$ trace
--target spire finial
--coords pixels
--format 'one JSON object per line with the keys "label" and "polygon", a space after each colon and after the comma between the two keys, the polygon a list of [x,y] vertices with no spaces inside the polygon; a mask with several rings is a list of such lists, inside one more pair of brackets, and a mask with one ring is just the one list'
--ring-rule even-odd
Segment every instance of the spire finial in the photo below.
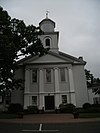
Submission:
{"label": "spire finial", "polygon": [[46,19],[48,19],[48,14],[50,13],[47,9],[46,14]]}

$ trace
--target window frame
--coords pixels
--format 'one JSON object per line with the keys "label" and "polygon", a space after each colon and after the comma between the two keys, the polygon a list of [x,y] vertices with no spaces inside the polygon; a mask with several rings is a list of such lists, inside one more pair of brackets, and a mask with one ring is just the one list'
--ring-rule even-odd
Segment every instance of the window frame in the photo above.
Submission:
{"label": "window frame", "polygon": [[[66,73],[65,73],[65,68],[62,67],[62,68],[59,68],[59,71],[60,71],[60,82],[66,82]],[[62,73],[62,72],[64,72]],[[63,74],[65,74],[63,75]],[[63,71],[62,70],[63,70]],[[64,77],[63,77],[64,76]]]}
{"label": "window frame", "polygon": [[[37,106],[37,96],[33,95],[35,96],[32,96],[32,104],[33,106]],[[36,99],[35,100],[35,98],[36,98]]]}
{"label": "window frame", "polygon": [[100,97],[94,97],[93,99],[93,103],[96,104],[100,104]]}
{"label": "window frame", "polygon": [[0,103],[4,102],[3,101],[3,97],[4,96],[0,95]]}
{"label": "window frame", "polygon": [[[45,68],[45,82],[47,83],[51,83],[52,81],[52,69],[50,68]],[[50,75],[47,75],[47,70],[50,70]],[[50,79],[50,80],[49,82],[47,78],[49,78],[46,76],[51,76],[49,77]]]}
{"label": "window frame", "polygon": [[67,100],[67,95],[62,95],[62,104],[67,104],[68,103]]}
{"label": "window frame", "polygon": [[[38,83],[38,69],[37,68],[33,68],[32,71],[32,83]],[[33,73],[37,75],[34,76],[33,78]],[[35,72],[36,70],[36,73]],[[36,77],[35,78],[35,76],[36,76]]]}
{"label": "window frame", "polygon": [[45,46],[50,47],[51,42],[50,38],[46,38],[45,41]]}

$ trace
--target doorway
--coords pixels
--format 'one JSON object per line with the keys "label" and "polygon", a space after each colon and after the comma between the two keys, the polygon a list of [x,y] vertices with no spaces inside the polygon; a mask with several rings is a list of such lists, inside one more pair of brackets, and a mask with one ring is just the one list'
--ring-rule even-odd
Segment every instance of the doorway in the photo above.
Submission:
{"label": "doorway", "polygon": [[45,110],[54,110],[55,106],[54,105],[54,96],[45,96]]}

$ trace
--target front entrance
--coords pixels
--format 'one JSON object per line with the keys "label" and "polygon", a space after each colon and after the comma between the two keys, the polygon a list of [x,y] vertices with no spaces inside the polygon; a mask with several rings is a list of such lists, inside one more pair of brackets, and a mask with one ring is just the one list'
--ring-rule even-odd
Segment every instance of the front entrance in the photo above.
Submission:
{"label": "front entrance", "polygon": [[45,96],[45,110],[54,110],[54,106],[55,108],[54,103],[54,96]]}

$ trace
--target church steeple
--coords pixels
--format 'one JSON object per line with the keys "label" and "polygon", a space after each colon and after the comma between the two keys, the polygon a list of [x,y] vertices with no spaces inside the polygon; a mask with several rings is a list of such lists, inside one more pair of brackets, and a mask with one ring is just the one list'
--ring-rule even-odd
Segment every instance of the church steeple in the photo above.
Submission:
{"label": "church steeple", "polygon": [[43,31],[43,35],[40,35],[40,38],[43,44],[44,48],[50,48],[50,52],[51,51],[58,53],[58,46],[59,32],[55,32],[55,22],[48,18],[48,13],[49,13],[47,10],[46,14],[46,18],[42,20],[39,24],[40,29]]}

